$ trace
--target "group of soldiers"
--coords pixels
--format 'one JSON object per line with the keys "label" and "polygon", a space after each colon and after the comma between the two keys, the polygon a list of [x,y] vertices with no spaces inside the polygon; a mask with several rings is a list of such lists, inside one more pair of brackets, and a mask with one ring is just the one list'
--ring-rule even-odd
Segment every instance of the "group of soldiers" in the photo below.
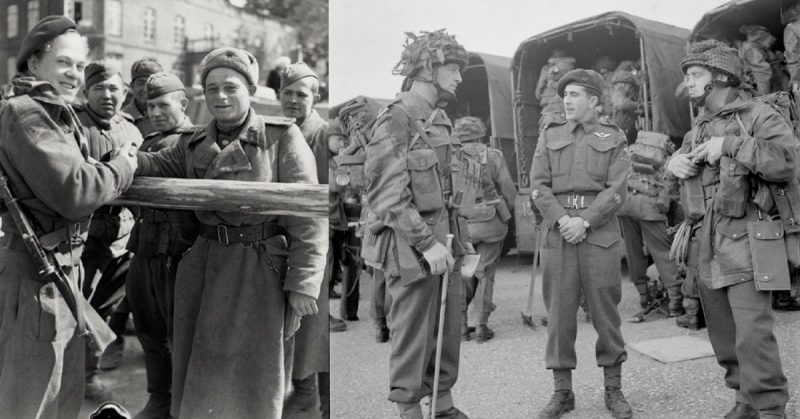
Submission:
{"label": "group of soldiers", "polygon": [[[757,94],[747,82],[746,67],[739,51],[714,40],[691,44],[681,64],[688,96],[700,113],[682,142],[657,133],[642,131],[636,120],[642,111],[639,88],[644,79],[636,62],[610,63],[599,59],[596,70],[575,68],[575,59],[557,50],[543,70],[537,90],[543,109],[540,134],[532,164],[530,199],[541,217],[539,243],[543,275],[543,296],[549,320],[545,367],[553,372],[554,394],[537,417],[555,419],[576,408],[571,376],[576,364],[577,309],[583,304],[598,335],[595,356],[604,373],[605,405],[615,418],[632,418],[633,412],[622,391],[622,364],[627,358],[618,308],[622,294],[620,265],[623,237],[631,279],[639,292],[642,309],[667,301],[667,312],[681,326],[697,330],[705,320],[716,359],[725,370],[725,385],[735,391],[734,405],[725,418],[784,418],[788,394],[773,328],[771,290],[788,290],[792,229],[800,192],[795,175],[797,140],[788,121],[770,104],[753,98]],[[454,101],[468,55],[454,37],[443,30],[409,34],[394,73],[404,77],[402,92],[385,107],[361,96],[347,102],[332,113],[331,148],[332,219],[347,253],[341,314],[344,319],[357,320],[359,261],[356,250],[374,279],[373,312],[377,342],[391,340],[389,399],[397,405],[401,419],[422,419],[423,399],[431,400],[430,418],[467,418],[454,404],[452,390],[458,376],[460,343],[472,336],[465,317],[468,303],[476,301],[476,340],[485,341],[494,336],[487,322],[491,310],[494,273],[516,193],[500,152],[485,145],[486,129],[478,118],[464,117],[452,124],[443,109]],[[476,272],[458,275],[463,263],[472,252],[480,253],[481,262]]]}
{"label": "group of soldiers", "polygon": [[[111,369],[121,358],[126,320],[131,313],[144,354],[149,401],[136,418],[279,418],[294,411],[316,409],[329,418],[327,292],[324,271],[327,249],[327,219],[214,210],[189,211],[113,205],[137,176],[317,184],[327,182],[327,124],[312,107],[319,101],[317,75],[304,63],[291,64],[282,71],[280,86],[281,116],[258,115],[250,105],[260,76],[258,62],[248,51],[222,47],[207,54],[198,68],[211,122],[196,126],[185,114],[189,101],[183,82],[152,59],[141,59],[131,66],[131,95],[126,105],[126,85],[119,70],[102,62],[88,62],[88,44],[71,18],[49,15],[33,26],[20,46],[12,96],[2,99],[0,115],[0,166],[15,198],[4,202],[11,209],[3,213],[0,264],[0,413],[21,418],[77,418],[85,396],[98,402],[116,399],[97,374],[102,364]],[[129,417],[123,406],[112,403],[99,406],[107,414]],[[102,336],[105,327],[117,334],[99,345],[84,335]],[[42,260],[65,281],[57,281],[37,263]]]}

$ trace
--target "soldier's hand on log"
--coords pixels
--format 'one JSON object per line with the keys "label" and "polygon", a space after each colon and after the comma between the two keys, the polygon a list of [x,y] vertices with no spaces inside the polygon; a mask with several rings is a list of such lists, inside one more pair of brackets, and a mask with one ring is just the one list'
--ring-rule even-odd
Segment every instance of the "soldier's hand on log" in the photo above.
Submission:
{"label": "soldier's hand on log", "polygon": [[121,147],[117,149],[112,153],[111,158],[115,159],[119,158],[127,162],[134,171],[138,166],[137,154],[138,150],[138,145],[134,143],[131,143],[126,146]]}
{"label": "soldier's hand on log", "polygon": [[430,266],[431,274],[436,275],[442,275],[446,270],[449,271],[453,269],[455,261],[447,247],[437,241],[431,248],[423,252],[423,256],[429,265]]}
{"label": "soldier's hand on log", "polygon": [[699,170],[699,166],[693,162],[691,154],[676,154],[669,161],[667,168],[672,174],[681,179],[686,179],[697,175]]}
{"label": "soldier's hand on log", "polygon": [[695,152],[695,160],[704,160],[711,165],[715,165],[720,160],[722,153],[722,148],[724,137],[711,137],[708,141],[698,146]]}
{"label": "soldier's hand on log", "polygon": [[301,316],[312,315],[318,312],[317,302],[315,298],[293,291],[289,291],[289,303],[296,315]]}
{"label": "soldier's hand on log", "polygon": [[585,238],[586,229],[583,223],[583,219],[579,217],[571,217],[567,222],[560,226],[559,230],[562,235],[567,242],[571,244],[577,244]]}

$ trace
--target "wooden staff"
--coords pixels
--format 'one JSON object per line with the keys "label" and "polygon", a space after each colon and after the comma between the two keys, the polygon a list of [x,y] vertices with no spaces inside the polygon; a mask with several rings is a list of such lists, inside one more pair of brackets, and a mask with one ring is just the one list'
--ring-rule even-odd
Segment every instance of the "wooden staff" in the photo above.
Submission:
{"label": "wooden staff", "polygon": [[225,180],[138,177],[133,182],[130,188],[111,204],[118,205],[155,207],[170,209],[237,212],[244,213],[290,215],[313,218],[318,217],[327,218],[329,213],[328,202],[328,184],[271,183]]}

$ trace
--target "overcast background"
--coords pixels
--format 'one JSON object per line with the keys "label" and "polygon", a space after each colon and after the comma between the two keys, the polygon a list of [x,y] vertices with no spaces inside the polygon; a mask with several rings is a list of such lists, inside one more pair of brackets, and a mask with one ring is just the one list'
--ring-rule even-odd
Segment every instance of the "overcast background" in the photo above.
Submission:
{"label": "overcast background", "polygon": [[402,77],[391,75],[391,68],[398,62],[405,37],[404,32],[446,28],[469,51],[512,57],[521,42],[534,35],[588,17],[611,11],[623,11],[637,16],[686,28],[691,30],[704,14],[727,1],[723,0],[446,0],[330,0],[330,51],[330,103],[335,105],[360,94],[380,98],[391,99],[399,91]]}

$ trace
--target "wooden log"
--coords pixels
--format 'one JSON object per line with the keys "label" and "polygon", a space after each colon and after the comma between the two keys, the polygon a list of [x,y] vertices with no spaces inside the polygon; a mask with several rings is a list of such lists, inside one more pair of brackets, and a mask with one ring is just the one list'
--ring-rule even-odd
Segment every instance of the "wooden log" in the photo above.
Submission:
{"label": "wooden log", "polygon": [[328,217],[328,185],[285,183],[274,183],[220,180],[137,177],[127,191],[112,204],[118,205],[154,207],[172,209],[237,212],[282,215],[292,215],[306,217]]}

